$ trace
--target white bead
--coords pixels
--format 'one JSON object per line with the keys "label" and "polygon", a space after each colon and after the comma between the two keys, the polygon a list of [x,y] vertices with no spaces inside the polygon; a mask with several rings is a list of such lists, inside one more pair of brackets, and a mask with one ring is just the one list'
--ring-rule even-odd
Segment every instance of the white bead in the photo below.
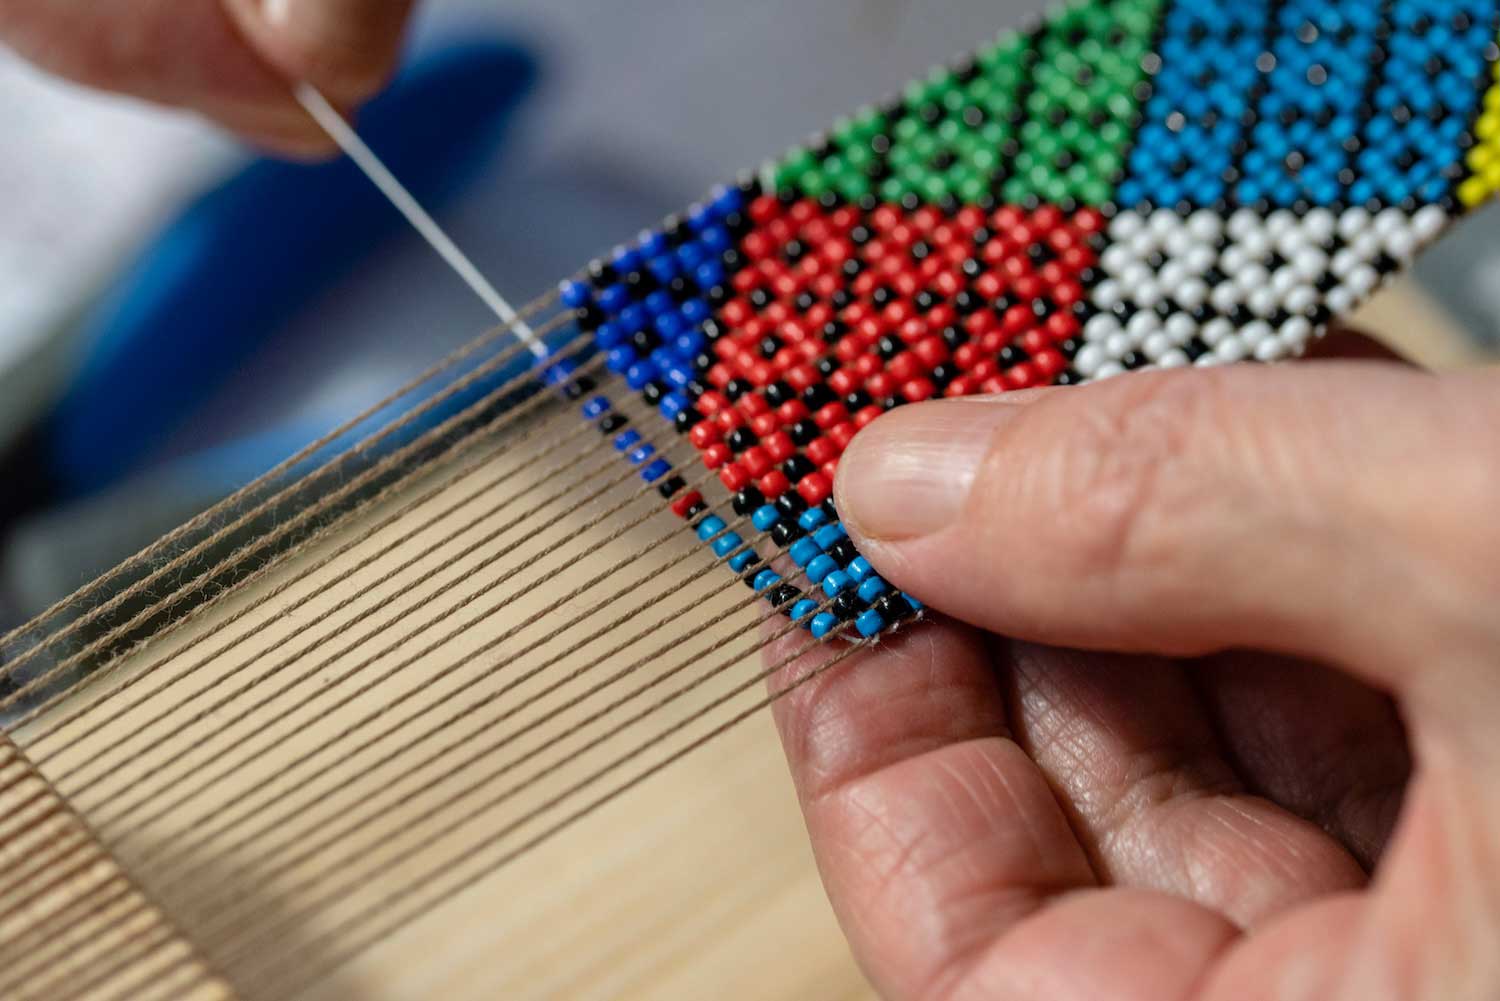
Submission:
{"label": "white bead", "polygon": [[1243,360],[1248,354],[1247,346],[1244,340],[1237,336],[1223,339],[1214,349],[1214,355],[1222,362],[1231,363]]}
{"label": "white bead", "polygon": [[1195,310],[1205,302],[1209,295],[1209,286],[1201,278],[1194,278],[1182,283],[1172,294],[1173,299],[1183,308],[1190,311]]}
{"label": "white bead", "polygon": [[1105,272],[1111,275],[1117,275],[1137,260],[1128,247],[1121,243],[1115,243],[1108,247],[1101,256],[1100,262]]}
{"label": "white bead", "polygon": [[1083,346],[1077,353],[1073,361],[1073,366],[1081,376],[1088,378],[1093,377],[1107,360],[1104,349],[1099,345],[1090,343]]}
{"label": "white bead", "polygon": [[1332,241],[1338,231],[1338,222],[1333,213],[1325,208],[1314,208],[1302,220],[1302,230],[1312,242],[1325,246]]}
{"label": "white bead", "polygon": [[1158,282],[1169,294],[1179,286],[1189,277],[1189,273],[1180,259],[1175,257],[1166,262],[1158,273]]}
{"label": "white bead", "polygon": [[1112,280],[1106,280],[1099,283],[1094,290],[1093,299],[1096,305],[1106,311],[1112,310],[1123,301],[1123,292],[1119,282]]}
{"label": "white bead", "polygon": [[1270,273],[1264,265],[1257,263],[1238,270],[1233,276],[1233,281],[1247,292],[1266,285],[1270,280]]}
{"label": "white bead", "polygon": [[1094,377],[1097,380],[1103,380],[1124,374],[1127,370],[1117,362],[1109,362],[1100,367]]}
{"label": "white bead", "polygon": [[1399,231],[1407,228],[1407,218],[1405,213],[1395,208],[1386,208],[1375,219],[1374,226],[1375,232],[1384,239]]}
{"label": "white bead", "polygon": [[1119,360],[1135,348],[1135,339],[1127,333],[1122,332],[1113,335],[1104,342],[1103,349],[1108,359]]}
{"label": "white bead", "polygon": [[1185,366],[1189,364],[1189,358],[1185,353],[1179,350],[1172,350],[1161,357],[1157,362],[1158,366],[1164,369],[1175,368]]}
{"label": "white bead", "polygon": [[1175,344],[1180,346],[1195,336],[1198,330],[1198,325],[1190,316],[1184,313],[1174,313],[1167,320],[1164,326],[1165,335]]}
{"label": "white bead", "polygon": [[1160,324],[1154,313],[1148,312],[1139,312],[1132,316],[1125,326],[1126,333],[1132,338],[1134,343],[1138,344],[1151,333],[1160,329]]}
{"label": "white bead", "polygon": [[1183,259],[1184,268],[1195,275],[1202,275],[1215,266],[1219,257],[1217,250],[1212,246],[1200,244],[1194,247]]}
{"label": "white bead", "polygon": [[1235,330],[1233,325],[1227,318],[1217,317],[1205,324],[1199,334],[1200,339],[1210,347],[1215,347],[1224,340],[1234,336]]}
{"label": "white bead", "polygon": [[1172,233],[1183,225],[1182,217],[1171,210],[1162,208],[1155,211],[1149,221],[1150,228],[1160,241],[1164,241]]}
{"label": "white bead", "polygon": [[1338,286],[1328,292],[1326,299],[1326,304],[1331,313],[1338,317],[1350,313],[1358,303],[1357,298],[1350,289],[1345,286]]}
{"label": "white bead", "polygon": [[1112,221],[1110,225],[1109,234],[1112,240],[1118,242],[1128,241],[1141,231],[1145,224],[1141,216],[1133,211],[1126,211],[1118,214]]}
{"label": "white bead", "polygon": [[1159,240],[1150,229],[1142,229],[1127,244],[1137,259],[1143,260],[1149,257],[1160,249]]}
{"label": "white bead", "polygon": [[1276,250],[1282,256],[1289,259],[1297,255],[1312,244],[1301,227],[1293,227],[1285,231],[1276,242]]}
{"label": "white bead", "polygon": [[1271,325],[1263,320],[1256,320],[1243,327],[1239,333],[1239,338],[1248,349],[1252,349],[1261,342],[1275,335]]}
{"label": "white bead", "polygon": [[1330,264],[1330,270],[1332,274],[1342,279],[1363,264],[1363,260],[1357,252],[1351,247],[1345,247],[1338,251],[1333,257]]}
{"label": "white bead", "polygon": [[1353,240],[1368,229],[1371,221],[1369,212],[1361,207],[1354,207],[1346,210],[1341,216],[1338,225],[1338,235],[1347,242]]}
{"label": "white bead", "polygon": [[1380,285],[1380,274],[1375,268],[1366,265],[1356,269],[1346,278],[1344,284],[1358,299],[1362,299],[1370,295]]}
{"label": "white bead", "polygon": [[1283,323],[1277,333],[1278,338],[1288,345],[1306,344],[1313,337],[1314,330],[1312,322],[1305,317],[1295,316]]}
{"label": "white bead", "polygon": [[1410,229],[1403,229],[1386,236],[1384,242],[1385,250],[1388,255],[1398,262],[1408,262],[1415,257],[1418,247],[1418,241],[1416,236]]}
{"label": "white bead", "polygon": [[1176,346],[1166,333],[1158,331],[1148,336],[1143,342],[1142,351],[1148,359],[1154,362],[1158,361]]}
{"label": "white bead", "polygon": [[1411,228],[1420,244],[1424,245],[1437,237],[1446,227],[1449,221],[1447,214],[1439,205],[1428,205],[1419,210],[1413,218]]}
{"label": "white bead", "polygon": [[1272,287],[1266,286],[1260,286],[1250,291],[1245,303],[1251,312],[1260,317],[1270,317],[1276,313],[1280,304],[1280,298]]}
{"label": "white bead", "polygon": [[1348,246],[1365,261],[1372,261],[1382,253],[1382,238],[1371,229],[1357,236]]}
{"label": "white bead", "polygon": [[1234,282],[1223,282],[1212,288],[1209,298],[1211,306],[1218,312],[1224,314],[1231,313],[1243,300],[1241,289]]}
{"label": "white bead", "polygon": [[1298,273],[1292,266],[1285,266],[1277,269],[1271,276],[1271,287],[1279,300],[1283,298],[1302,281]]}
{"label": "white bead", "polygon": [[1266,221],[1265,230],[1273,240],[1277,240],[1289,229],[1295,228],[1299,222],[1297,216],[1288,210],[1280,209],[1271,214]]}
{"label": "white bead", "polygon": [[1305,282],[1315,282],[1327,272],[1329,265],[1329,257],[1321,248],[1309,246],[1301,250],[1290,260],[1295,273]]}
{"label": "white bead", "polygon": [[1231,240],[1238,241],[1243,239],[1250,232],[1262,228],[1263,224],[1262,218],[1250,209],[1240,209],[1233,214],[1228,221],[1227,230]]}
{"label": "white bead", "polygon": [[1164,290],[1158,281],[1153,279],[1138,284],[1134,291],[1133,298],[1137,306],[1145,310],[1153,310],[1164,297]]}
{"label": "white bead", "polygon": [[1317,306],[1319,299],[1319,293],[1314,287],[1307,285],[1300,285],[1289,292],[1284,298],[1283,303],[1288,312],[1299,315],[1309,313]]}
{"label": "white bead", "polygon": [[1210,243],[1215,242],[1221,238],[1224,227],[1224,222],[1220,214],[1207,210],[1200,210],[1193,213],[1188,220],[1188,231],[1197,242],[1204,243]]}
{"label": "white bead", "polygon": [[1123,270],[1119,276],[1119,280],[1126,294],[1134,299],[1137,288],[1153,281],[1155,276],[1153,271],[1143,263],[1134,263]]}
{"label": "white bead", "polygon": [[1288,350],[1285,344],[1275,336],[1264,340],[1257,344],[1253,352],[1253,357],[1258,361],[1267,363],[1276,361],[1286,356]]}
{"label": "white bead", "polygon": [[1091,342],[1102,341],[1120,329],[1119,320],[1111,313],[1100,313],[1092,317],[1084,326],[1084,339]]}
{"label": "white bead", "polygon": [[1274,245],[1270,234],[1262,229],[1247,234],[1237,245],[1241,252],[1254,261],[1262,261],[1270,255]]}

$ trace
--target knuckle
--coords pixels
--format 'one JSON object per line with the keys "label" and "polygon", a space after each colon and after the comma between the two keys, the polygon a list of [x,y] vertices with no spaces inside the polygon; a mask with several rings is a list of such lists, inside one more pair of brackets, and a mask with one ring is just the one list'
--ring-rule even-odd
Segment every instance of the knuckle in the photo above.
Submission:
{"label": "knuckle", "polygon": [[1086,405],[1070,407],[1076,425],[1060,439],[1051,486],[1056,515],[1060,516],[1067,541],[1062,552],[1078,572],[1109,575],[1159,568],[1177,556],[1173,527],[1211,500],[1216,487],[1213,476],[1204,466],[1201,441],[1228,423],[1227,393],[1222,376],[1214,372],[1194,372],[1134,376],[1106,384]]}

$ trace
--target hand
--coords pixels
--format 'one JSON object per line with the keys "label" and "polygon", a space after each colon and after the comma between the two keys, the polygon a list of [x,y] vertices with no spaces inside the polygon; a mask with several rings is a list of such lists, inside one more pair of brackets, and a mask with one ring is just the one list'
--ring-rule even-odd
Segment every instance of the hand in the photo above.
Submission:
{"label": "hand", "polygon": [[890,413],[859,434],[841,461],[836,498],[851,534],[882,575],[952,617],[907,630],[814,679],[777,704],[777,716],[824,881],[856,956],[879,991],[893,1001],[1261,1001],[1500,998],[1500,372],[1436,376],[1384,362],[1309,361],[1298,365],[1132,375],[1090,386],[912,406]]}
{"label": "hand", "polygon": [[350,108],[376,93],[395,65],[404,25],[414,0],[0,0],[0,39],[38,65],[79,82],[197,111],[222,123],[257,144],[282,153],[315,156],[332,152],[330,141],[291,97],[289,83],[305,80],[320,88],[334,102]]}

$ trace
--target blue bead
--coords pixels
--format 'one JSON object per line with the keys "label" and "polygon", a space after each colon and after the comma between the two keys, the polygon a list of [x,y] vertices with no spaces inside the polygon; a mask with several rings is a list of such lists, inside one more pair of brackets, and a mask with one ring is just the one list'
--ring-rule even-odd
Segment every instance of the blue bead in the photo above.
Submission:
{"label": "blue bead", "polygon": [[670,384],[679,389],[685,389],[694,378],[695,374],[692,370],[682,365],[673,365],[665,369],[664,375]]}
{"label": "blue bead", "polygon": [[720,262],[710,261],[699,266],[694,273],[695,280],[701,288],[708,289],[721,286],[725,280],[724,270]]}
{"label": "blue bead", "polygon": [[827,521],[827,514],[819,507],[814,507],[802,512],[798,519],[798,524],[804,531],[812,532]]}
{"label": "blue bead", "polygon": [[625,452],[637,445],[642,440],[640,433],[636,430],[632,428],[625,430],[615,437],[613,443],[613,447],[620,452]]}
{"label": "blue bead", "polygon": [[637,240],[641,253],[648,258],[661,255],[669,250],[670,244],[665,234],[659,231],[646,230],[642,232]]}
{"label": "blue bead", "polygon": [[737,187],[719,186],[710,192],[711,205],[714,215],[719,219],[736,212],[740,211],[744,204],[743,193]]}
{"label": "blue bead", "polygon": [[610,313],[616,313],[623,309],[630,301],[630,293],[626,286],[619,284],[615,284],[605,288],[599,295],[598,301],[601,308]]}
{"label": "blue bead", "polygon": [[678,276],[679,266],[675,258],[670,255],[664,255],[653,258],[650,262],[648,268],[656,279],[663,285],[669,284]]}
{"label": "blue bead", "polygon": [[656,317],[672,312],[675,308],[675,303],[670,294],[664,291],[659,290],[649,294],[646,298],[644,303],[649,313]]}
{"label": "blue bead", "polygon": [[627,333],[627,337],[645,329],[650,317],[649,313],[641,303],[633,303],[620,312],[617,321]]}
{"label": "blue bead", "polygon": [[843,571],[834,571],[823,578],[822,585],[824,592],[829,598],[835,597],[844,591],[854,586],[854,582]]}
{"label": "blue bead", "polygon": [[812,539],[804,537],[793,543],[789,549],[789,554],[794,563],[800,567],[806,568],[815,559],[823,555],[821,550]]}
{"label": "blue bead", "polygon": [[717,557],[725,557],[743,545],[743,541],[739,535],[733,532],[727,532],[712,543],[712,549]]}
{"label": "blue bead", "polygon": [[667,476],[671,471],[671,464],[665,459],[656,459],[646,466],[641,473],[642,479],[649,483],[653,483]]}
{"label": "blue bead", "polygon": [[676,254],[679,261],[685,268],[691,269],[696,267],[709,258],[708,250],[700,243],[695,241],[684,244],[676,250]]}
{"label": "blue bead", "polygon": [[819,555],[807,565],[806,572],[809,579],[816,583],[821,583],[825,577],[838,570],[838,565],[832,558],[826,555]]}
{"label": "blue bead", "polygon": [[613,251],[612,262],[617,271],[623,274],[638,270],[641,265],[643,257],[639,250],[625,246],[620,246]]}
{"label": "blue bead", "polygon": [[629,336],[618,321],[606,321],[597,328],[594,334],[595,341],[598,346],[607,350],[623,344]]}
{"label": "blue bead", "polygon": [[648,443],[641,445],[633,450],[628,455],[628,460],[635,465],[639,465],[645,462],[655,454],[655,447]]}
{"label": "blue bead", "polygon": [[574,359],[568,358],[560,361],[547,368],[544,374],[544,380],[549,385],[558,385],[569,380],[577,365]]}
{"label": "blue bead", "polygon": [[926,607],[923,604],[911,595],[905,592],[901,592],[901,595],[911,607],[915,611],[920,611]]}
{"label": "blue bead", "polygon": [[642,389],[649,383],[655,380],[658,374],[658,367],[648,359],[643,359],[629,366],[625,372],[626,383],[631,389],[638,390]]}
{"label": "blue bead", "polygon": [[701,245],[717,254],[721,254],[732,246],[732,237],[728,230],[721,226],[715,225],[705,229],[700,236]]}
{"label": "blue bead", "polygon": [[820,547],[826,550],[833,546],[847,535],[841,524],[835,523],[823,527],[813,533],[813,537]]}
{"label": "blue bead", "polygon": [[745,549],[729,559],[726,564],[736,573],[742,573],[757,557],[753,549]]}
{"label": "blue bead", "polygon": [[676,312],[660,314],[654,319],[654,327],[663,340],[669,342],[684,332],[688,329],[686,321]]}
{"label": "blue bead", "polygon": [[803,598],[793,605],[791,611],[791,618],[795,621],[800,621],[815,612],[818,607],[818,603],[811,599]]}
{"label": "blue bead", "polygon": [[888,590],[886,582],[878,576],[871,575],[860,583],[857,592],[858,597],[867,603],[872,602]]}
{"label": "blue bead", "polygon": [[664,395],[659,406],[659,410],[662,415],[670,420],[687,407],[689,403],[686,397],[679,393],[669,392]]}
{"label": "blue bead", "polygon": [[781,576],[774,571],[767,569],[759,572],[755,577],[753,582],[754,588],[757,592],[763,592],[777,585],[782,580]]}
{"label": "blue bead", "polygon": [[726,523],[718,516],[710,515],[700,521],[696,530],[701,541],[708,541],[726,528]]}
{"label": "blue bead", "polygon": [[702,324],[712,317],[712,311],[706,302],[700,299],[694,299],[684,302],[680,307],[680,312],[689,322],[695,325]]}
{"label": "blue bead", "polygon": [[867,638],[876,635],[886,626],[883,618],[875,609],[870,609],[858,616],[855,621],[855,626],[860,635]]}
{"label": "blue bead", "polygon": [[856,556],[850,563],[847,568],[847,572],[857,581],[863,582],[873,571],[873,568],[866,558],[862,556]]}
{"label": "blue bead", "polygon": [[635,351],[631,347],[623,345],[609,350],[606,356],[606,367],[613,373],[622,375],[636,360],[637,356]]}
{"label": "blue bead", "polygon": [[586,282],[569,280],[561,283],[559,288],[561,300],[565,306],[575,309],[580,308],[588,304],[592,298],[591,288]]}
{"label": "blue bead", "polygon": [[838,619],[832,613],[823,612],[814,617],[809,628],[814,637],[821,639],[838,625]]}
{"label": "blue bead", "polygon": [[752,522],[759,531],[768,531],[780,521],[780,513],[773,505],[767,504],[755,510],[752,516]]}
{"label": "blue bead", "polygon": [[596,396],[585,403],[582,408],[582,414],[587,419],[596,419],[601,417],[611,409],[611,403],[606,397]]}

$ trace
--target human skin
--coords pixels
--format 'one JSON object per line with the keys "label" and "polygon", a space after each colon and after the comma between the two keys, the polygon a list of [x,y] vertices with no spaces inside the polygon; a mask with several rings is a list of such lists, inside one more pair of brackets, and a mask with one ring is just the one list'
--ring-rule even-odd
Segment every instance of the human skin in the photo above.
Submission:
{"label": "human skin", "polygon": [[304,80],[320,88],[333,102],[349,110],[378,91],[395,66],[405,23],[415,0],[0,0],[0,40],[40,66],[81,83],[199,112],[270,151],[298,157],[318,157],[334,152],[330,141],[291,97],[290,82]]}
{"label": "human skin", "polygon": [[[893,1001],[1274,1001],[1494,1000],[1500,990],[1500,517],[1500,371],[1432,375],[1391,361],[1337,361],[1132,375],[1085,387],[918,405],[888,413],[856,437],[840,461],[835,498],[852,537],[881,574],[943,613],[816,677],[774,707],[823,879],[856,957],[882,995]],[[772,681],[785,687],[813,665],[800,661]]]}

